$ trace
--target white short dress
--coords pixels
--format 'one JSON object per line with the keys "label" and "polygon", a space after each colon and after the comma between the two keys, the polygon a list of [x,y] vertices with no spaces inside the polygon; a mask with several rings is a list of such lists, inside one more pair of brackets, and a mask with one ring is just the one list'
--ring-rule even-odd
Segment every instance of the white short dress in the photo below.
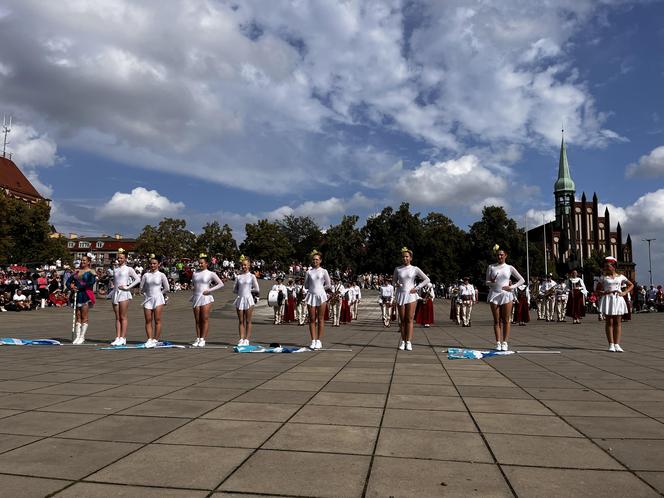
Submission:
{"label": "white short dress", "polygon": [[241,310],[247,310],[254,306],[255,302],[252,292],[259,292],[259,286],[256,277],[253,273],[248,272],[237,275],[235,282],[233,291],[237,296],[234,302],[236,309]]}
{"label": "white short dress", "polygon": [[326,289],[332,289],[331,281],[327,270],[320,268],[315,269],[313,268],[307,271],[304,282],[304,286],[307,291],[305,301],[307,305],[316,307],[321,305],[327,301],[327,296]]}
{"label": "white short dress", "polygon": [[[112,275],[113,283],[113,288],[107,295],[107,299],[111,299],[114,305],[118,304],[121,302],[133,299],[132,294],[129,290],[137,285],[139,285],[141,281],[134,269],[124,264],[113,269]],[[120,287],[126,289],[121,291]]]}
{"label": "white short dress", "polygon": [[[513,290],[524,284],[525,280],[514,267],[505,263],[500,264],[493,264],[488,267],[486,275],[486,284],[489,288],[489,293],[487,299],[488,302],[499,306],[513,302],[514,298]],[[502,290],[506,286],[510,286],[510,290]],[[511,279],[517,280],[511,285]]]}
{"label": "white short dress", "polygon": [[[419,290],[430,283],[430,279],[417,266],[409,265],[395,268],[393,276],[393,281],[396,288],[396,294],[395,298],[396,304],[400,306],[418,301],[418,293],[410,293],[413,288]],[[420,283],[416,285],[416,279],[420,279]]]}
{"label": "white short dress", "polygon": [[142,277],[140,287],[140,291],[144,294],[143,308],[152,310],[158,307],[166,304],[164,293],[170,292],[170,287],[166,275],[158,270],[154,272],[146,272]]}
{"label": "white short dress", "polygon": [[[212,292],[225,286],[216,273],[206,269],[197,271],[192,275],[193,294],[191,299],[192,307],[194,308],[207,305],[215,301],[211,294],[203,294],[205,291]],[[215,284],[211,288],[211,283]]]}
{"label": "white short dress", "polygon": [[603,294],[600,300],[599,311],[604,315],[614,316],[617,315],[624,315],[628,313],[627,305],[624,297],[620,295],[622,283],[629,280],[623,275],[616,275],[615,277],[603,276],[599,279],[604,292],[610,292],[610,294]]}

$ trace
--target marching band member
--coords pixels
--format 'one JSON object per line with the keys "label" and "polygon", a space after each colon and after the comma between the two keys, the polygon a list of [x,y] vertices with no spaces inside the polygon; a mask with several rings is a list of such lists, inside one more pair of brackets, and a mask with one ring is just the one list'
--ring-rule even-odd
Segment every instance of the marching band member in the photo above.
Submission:
{"label": "marching band member", "polygon": [[476,290],[473,285],[469,282],[470,278],[468,277],[464,277],[463,282],[459,287],[458,297],[460,301],[460,315],[459,320],[464,327],[471,327],[471,316],[473,305],[476,300]]}
{"label": "marching band member", "polygon": [[81,258],[80,265],[78,270],[70,275],[66,283],[67,287],[76,292],[75,323],[75,338],[72,344],[79,345],[85,343],[85,337],[88,327],[88,321],[89,307],[95,305],[95,298],[93,290],[96,279],[96,273],[90,268],[91,260],[90,256],[86,255]]}
{"label": "marching band member", "polygon": [[273,306],[274,314],[274,324],[279,325],[283,323],[283,319],[285,304],[287,297],[287,289],[285,285],[283,285],[283,279],[280,275],[276,280],[277,283],[272,286],[271,290],[278,292],[278,297],[276,306]]}
{"label": "marching band member", "polygon": [[307,319],[307,308],[305,300],[306,294],[306,290],[303,284],[302,278],[298,278],[294,289],[295,293],[296,303],[296,319],[299,325],[304,325]]}
{"label": "marching band member", "polygon": [[568,285],[567,283],[569,294],[567,303],[566,315],[572,318],[574,324],[581,324],[581,318],[585,316],[585,299],[588,294],[583,278],[579,278],[577,270],[572,270],[568,279]]}
{"label": "marching band member", "polygon": [[127,315],[129,302],[132,298],[131,288],[140,284],[140,279],[134,269],[126,265],[126,257],[124,249],[119,248],[117,258],[118,265],[112,271],[112,276],[114,287],[107,297],[111,299],[116,319],[116,338],[110,345],[117,346],[126,345],[126,338],[128,322]]}
{"label": "marching band member", "polygon": [[[621,319],[628,311],[624,296],[630,293],[633,288],[633,284],[624,275],[618,274],[616,270],[617,264],[617,260],[610,256],[605,258],[604,269],[604,274],[599,280],[596,287],[596,291],[601,297],[599,309],[605,318],[605,330],[607,339],[609,343],[608,351],[615,352],[623,352],[620,343],[622,331]],[[626,285],[625,289],[621,290],[622,283]]]}
{"label": "marching band member", "polygon": [[[413,318],[418,297],[417,294],[420,289],[431,282],[429,279],[418,267],[411,265],[413,252],[404,246],[401,250],[403,265],[395,268],[393,276],[393,281],[396,288],[396,301],[399,312],[401,340],[399,346],[400,350],[412,351],[413,323]],[[420,283],[416,285],[416,279],[421,279]]]}
{"label": "marching band member", "polygon": [[358,307],[362,297],[361,293],[361,289],[357,281],[351,285],[352,293],[352,300],[351,305],[352,319],[357,321],[358,315]]}
{"label": "marching band member", "polygon": [[343,285],[340,283],[338,278],[334,277],[333,282],[332,291],[329,300],[330,312],[333,323],[333,326],[338,327],[340,326],[341,303],[342,297],[346,291]]}
{"label": "marching band member", "polygon": [[139,290],[145,297],[143,304],[146,334],[148,338],[145,344],[145,348],[153,348],[158,344],[161,334],[161,317],[164,305],[166,304],[164,294],[169,292],[170,288],[167,277],[163,272],[159,271],[159,262],[155,255],[151,253],[149,261],[149,270],[142,275]]}
{"label": "marching band member", "polygon": [[[496,349],[499,351],[506,351],[509,349],[507,341],[510,333],[510,328],[511,312],[513,296],[512,290],[524,284],[524,279],[513,266],[506,264],[507,253],[496,244],[494,247],[497,259],[497,263],[490,265],[487,270],[486,279],[486,283],[489,288],[488,301],[490,305],[494,321],[494,330],[496,342]],[[511,279],[517,280],[514,284],[511,284]]]}
{"label": "marching band member", "polygon": [[342,295],[341,303],[341,307],[340,322],[346,324],[351,323],[353,319],[352,315],[351,304],[354,295],[354,291],[351,284],[345,280],[343,283],[344,285],[345,291]]}
{"label": "marching band member", "polygon": [[309,330],[312,341],[310,347],[312,349],[322,349],[322,344],[321,340],[324,334],[324,317],[327,306],[327,297],[326,290],[331,288],[331,283],[328,271],[321,267],[322,256],[315,248],[311,253],[311,262],[312,268],[308,270],[305,276],[304,285],[307,291],[305,301],[308,307],[309,321]]}
{"label": "marching band member", "polygon": [[434,317],[433,300],[435,297],[435,293],[432,285],[428,285],[421,288],[418,294],[419,299],[416,306],[415,317],[415,322],[422,325],[426,328],[430,327],[430,324],[434,323]]}
{"label": "marching band member", "polygon": [[193,295],[191,299],[195,321],[197,339],[192,344],[193,347],[203,347],[205,346],[209,328],[209,316],[214,299],[211,293],[225,286],[216,273],[208,270],[208,255],[201,253],[198,260],[199,268],[193,273],[192,278]]}
{"label": "marching band member", "polygon": [[394,298],[394,288],[391,283],[389,279],[385,279],[379,290],[380,294],[379,299],[379,303],[381,308],[381,312],[383,323],[385,327],[390,327],[390,320],[391,310]]}
{"label": "marching band member", "polygon": [[294,281],[290,278],[286,286],[287,292],[287,296],[284,315],[282,320],[286,323],[290,323],[295,321],[295,308],[296,304],[295,291]]}
{"label": "marching band member", "polygon": [[455,283],[450,285],[449,289],[450,301],[450,320],[455,321],[459,325],[461,324],[460,319],[460,313],[459,284]]}
{"label": "marching band member", "polygon": [[523,326],[530,321],[530,315],[529,311],[530,305],[530,293],[528,285],[524,284],[516,288],[517,304],[514,318],[514,322],[518,323],[519,326]]}
{"label": "marching band member", "polygon": [[555,313],[557,322],[565,322],[565,314],[567,306],[568,294],[568,289],[566,281],[564,279],[560,279],[555,289]]}
{"label": "marching band member", "polygon": [[238,346],[248,346],[250,342],[250,338],[252,330],[252,320],[253,308],[255,304],[255,296],[259,295],[260,290],[258,282],[255,275],[250,272],[251,261],[242,254],[240,257],[240,265],[241,273],[236,277],[233,292],[238,295],[234,302],[238,318],[238,328],[239,338]]}
{"label": "marching band member", "polygon": [[543,315],[547,322],[553,321],[553,313],[555,305],[555,290],[556,284],[552,279],[552,275],[548,274],[545,280],[539,285],[539,292],[540,300],[538,304],[541,306]]}

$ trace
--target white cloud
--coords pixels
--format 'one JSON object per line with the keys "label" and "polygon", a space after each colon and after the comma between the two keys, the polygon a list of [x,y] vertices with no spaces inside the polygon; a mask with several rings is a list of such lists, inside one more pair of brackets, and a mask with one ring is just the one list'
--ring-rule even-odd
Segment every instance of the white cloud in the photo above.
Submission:
{"label": "white cloud", "polygon": [[664,146],[659,146],[654,149],[648,154],[641,157],[638,162],[629,164],[626,169],[626,177],[651,177],[664,176]]}
{"label": "white cloud", "polygon": [[467,155],[460,158],[438,163],[424,162],[418,167],[402,175],[396,184],[394,190],[394,195],[403,200],[419,205],[469,208],[474,212],[481,211],[482,207],[488,205],[506,205],[505,196],[508,186],[508,181],[502,176],[482,165],[477,157],[473,155]]}
{"label": "white cloud", "polygon": [[516,219],[517,223],[520,225],[525,222],[527,225],[528,229],[532,229],[534,227],[539,226],[555,219],[555,209],[546,209],[542,210],[532,209],[528,209],[525,214],[525,219],[523,216]]}
{"label": "white cloud", "polygon": [[12,155],[12,160],[18,164],[23,168],[30,168],[46,166],[53,166],[58,160],[56,142],[46,134],[39,132],[30,126],[14,121],[11,127],[11,131],[8,135],[8,145],[7,149]]}
{"label": "white cloud", "polygon": [[96,215],[96,219],[119,219],[160,220],[165,217],[170,217],[176,215],[184,209],[185,205],[181,202],[172,202],[166,197],[161,195],[155,190],[148,190],[142,187],[136,187],[129,193],[116,192],[109,201],[97,210]]}
{"label": "white cloud", "polygon": [[370,199],[358,192],[348,199],[333,197],[320,201],[307,201],[294,207],[288,206],[282,206],[265,214],[267,218],[273,220],[279,220],[286,216],[305,216],[313,218],[321,226],[329,224],[331,219],[338,217],[344,214],[352,214],[354,209],[362,209],[371,207],[375,205],[375,201]]}
{"label": "white cloud", "polygon": [[[390,182],[403,151],[385,142],[369,151],[361,139],[339,138],[339,129],[387,130],[448,154],[470,154],[467,144],[491,149],[510,142],[515,148],[505,159],[517,158],[520,147],[558,144],[558,123],[564,120],[569,142],[597,147],[621,138],[603,125],[606,115],[595,109],[594,99],[575,69],[570,51],[572,37],[589,23],[598,4],[590,0],[563,0],[549,4],[506,0],[489,5],[461,0],[423,2],[409,7],[397,0],[330,2],[273,2],[268,9],[261,0],[236,3],[178,0],[139,4],[125,0],[43,2],[28,0],[11,3],[0,30],[0,82],[5,102],[44,126],[62,147],[87,150],[132,165],[207,179],[245,190],[280,194],[319,189],[352,177],[358,185]],[[49,150],[24,151],[42,164],[48,164]],[[346,151],[341,158],[329,153],[341,142]],[[379,161],[367,169],[367,154]],[[379,168],[389,171],[383,176],[372,174]],[[288,168],[288,176],[274,173]]]}

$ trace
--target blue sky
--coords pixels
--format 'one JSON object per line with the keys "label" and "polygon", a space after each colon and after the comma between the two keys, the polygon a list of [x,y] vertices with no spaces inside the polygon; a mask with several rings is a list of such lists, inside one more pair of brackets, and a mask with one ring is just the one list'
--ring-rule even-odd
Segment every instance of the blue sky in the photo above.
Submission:
{"label": "blue sky", "polygon": [[[409,201],[414,210],[444,212],[463,228],[477,219],[483,205],[500,204],[521,223],[526,217],[532,225],[551,215],[561,127],[564,123],[570,164],[578,195],[596,193],[636,241],[653,236],[654,276],[664,262],[664,123],[663,1],[575,0],[542,3],[522,0],[483,1],[313,1],[243,2],[203,0],[150,2],[66,0],[52,4],[36,0],[7,1],[0,9],[0,111],[14,116],[9,148],[15,161],[54,203],[53,222],[61,232],[134,234],[165,216],[185,217],[194,232],[213,218],[231,225],[240,239],[244,223],[291,214],[313,216],[324,228],[346,214],[370,215],[388,205]],[[643,272],[648,262],[644,243],[635,244],[636,260]]]}

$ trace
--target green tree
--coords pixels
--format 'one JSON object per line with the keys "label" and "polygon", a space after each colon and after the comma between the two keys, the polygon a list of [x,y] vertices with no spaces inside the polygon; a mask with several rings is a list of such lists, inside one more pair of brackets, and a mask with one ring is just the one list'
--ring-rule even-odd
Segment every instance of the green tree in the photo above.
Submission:
{"label": "green tree", "polygon": [[[471,226],[468,236],[470,245],[465,265],[466,271],[475,282],[484,282],[488,265],[497,262],[492,249],[495,243],[508,253],[508,263],[514,266],[526,279],[525,238],[524,230],[518,228],[516,221],[510,218],[502,207],[488,206],[482,210],[482,218]],[[530,246],[534,253],[530,256],[536,256],[537,250],[534,246]]]}
{"label": "green tree", "polygon": [[327,230],[322,247],[324,261],[324,265],[330,270],[338,269],[342,271],[350,268],[355,274],[358,270],[358,266],[365,254],[364,238],[360,230],[356,227],[359,217],[354,215],[352,216],[344,216],[339,224],[331,227]]}
{"label": "green tree", "polygon": [[275,266],[281,268],[287,267],[290,263],[290,257],[292,253],[292,248],[288,239],[277,223],[269,222],[266,218],[254,224],[245,224],[245,230],[246,236],[244,241],[240,246],[241,252],[252,259],[260,259],[266,262],[270,267]]}
{"label": "green tree", "polygon": [[413,214],[409,211],[409,203],[402,203],[398,210],[394,211],[391,207],[384,208],[380,214],[369,218],[361,233],[366,241],[366,255],[361,270],[368,270],[391,274],[395,266],[400,264],[401,248],[405,246],[414,251],[414,257],[416,261],[423,256],[419,250],[423,243],[422,223],[419,213]]}
{"label": "green tree", "polygon": [[212,256],[219,256],[231,259],[236,259],[238,250],[237,244],[233,236],[231,227],[227,224],[221,226],[218,221],[209,222],[203,227],[203,231],[196,239],[196,253],[205,252]]}
{"label": "green tree", "polygon": [[419,253],[416,263],[435,282],[443,282],[448,283],[462,277],[463,265],[461,256],[467,253],[468,247],[467,235],[448,218],[443,214],[431,212],[422,221],[422,240],[418,243]]}
{"label": "green tree", "polygon": [[186,228],[186,221],[182,219],[164,218],[156,228],[150,225],[145,227],[137,239],[136,251],[143,254],[152,253],[163,256],[168,259],[194,256],[196,239],[195,234]]}
{"label": "green tree", "polygon": [[323,235],[319,227],[311,217],[288,215],[276,223],[286,236],[293,250],[292,259],[302,262],[308,262],[308,256],[312,249],[321,247],[321,244]]}

